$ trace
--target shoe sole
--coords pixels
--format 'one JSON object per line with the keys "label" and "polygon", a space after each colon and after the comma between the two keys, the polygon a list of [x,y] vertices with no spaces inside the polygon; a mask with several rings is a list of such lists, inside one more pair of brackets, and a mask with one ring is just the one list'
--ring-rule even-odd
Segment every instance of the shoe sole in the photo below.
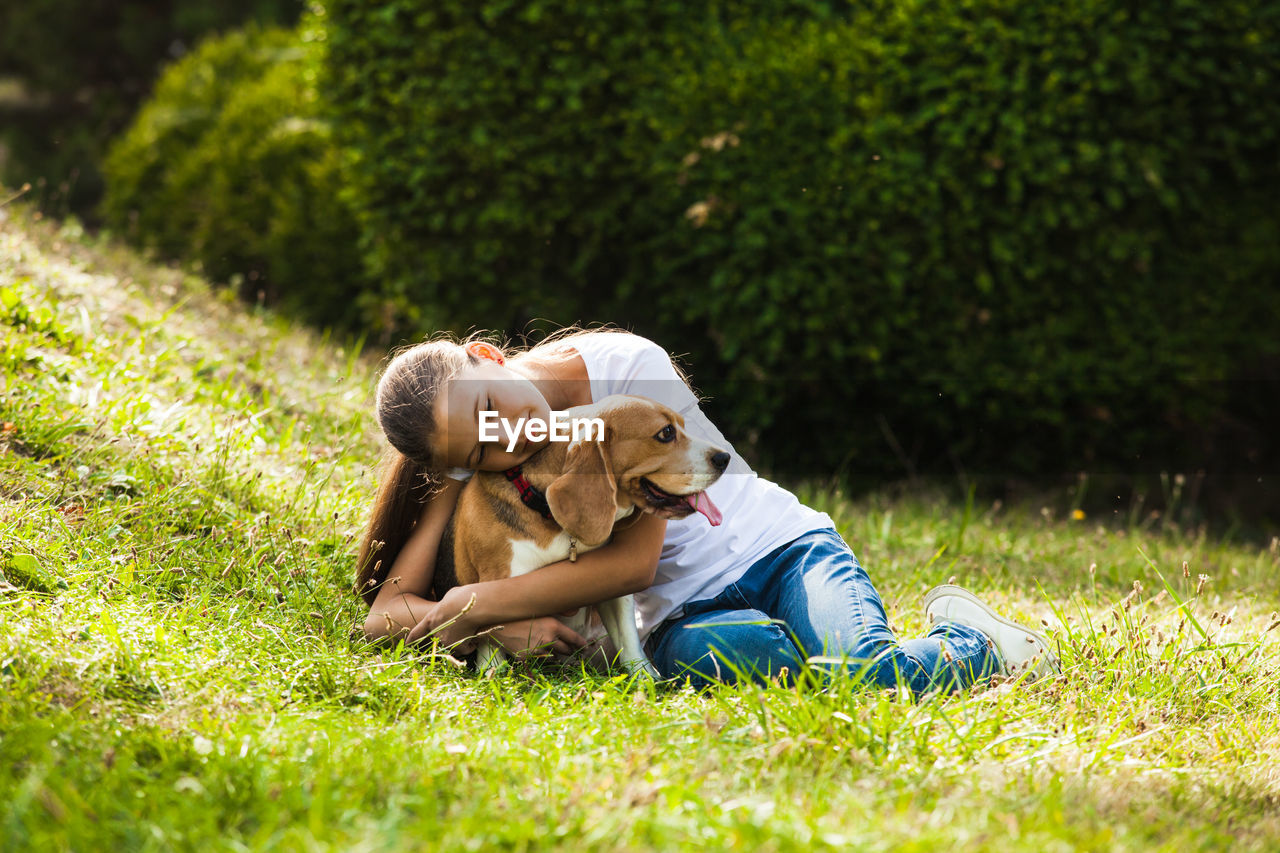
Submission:
{"label": "shoe sole", "polygon": [[925,596],[924,603],[927,612],[930,605],[939,598],[949,595],[957,596],[977,606],[995,621],[1032,636],[1040,646],[1043,657],[1041,663],[1048,664],[1052,674],[1061,674],[1061,667],[1057,657],[1053,654],[1051,645],[1045,636],[1023,625],[1002,617],[967,589],[951,584],[945,584],[934,588]]}

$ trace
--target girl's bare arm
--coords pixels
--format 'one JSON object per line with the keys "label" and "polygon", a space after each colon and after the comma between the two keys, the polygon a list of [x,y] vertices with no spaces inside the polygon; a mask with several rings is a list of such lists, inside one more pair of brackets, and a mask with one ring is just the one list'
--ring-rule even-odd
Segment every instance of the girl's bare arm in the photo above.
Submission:
{"label": "girl's bare arm", "polygon": [[521,576],[455,587],[437,603],[430,603],[407,638],[411,643],[433,632],[446,646],[461,641],[490,626],[562,612],[644,590],[652,584],[665,535],[666,520],[645,514],[637,521],[618,530],[609,544],[579,556],[575,562],[560,561]]}
{"label": "girl's bare arm", "polygon": [[[439,544],[464,484],[453,480],[446,480],[444,487],[429,499],[412,534],[398,555],[371,607],[364,624],[365,637],[372,641],[395,641],[413,632],[411,640],[418,640],[451,616],[440,616],[439,604],[429,598]],[[512,654],[546,654],[552,651],[567,654],[585,644],[585,639],[557,619],[548,618],[495,620],[457,636],[462,639],[501,621],[507,623],[493,635]],[[427,627],[415,632],[425,618]]]}
{"label": "girl's bare arm", "polygon": [[447,523],[465,484],[446,478],[444,486],[430,497],[413,531],[390,568],[365,621],[364,632],[369,640],[395,638],[412,629],[428,612],[435,603],[426,597],[430,592],[438,548]]}

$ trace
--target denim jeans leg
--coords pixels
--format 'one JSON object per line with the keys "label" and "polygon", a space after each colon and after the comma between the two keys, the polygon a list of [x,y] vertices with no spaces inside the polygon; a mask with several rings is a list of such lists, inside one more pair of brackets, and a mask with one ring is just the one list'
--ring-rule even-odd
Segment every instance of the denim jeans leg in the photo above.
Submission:
{"label": "denim jeans leg", "polygon": [[967,687],[1001,669],[989,638],[975,629],[953,623],[937,624],[925,638],[899,641],[890,628],[882,601],[869,577],[841,537],[834,530],[814,532],[796,540],[775,557],[769,573],[753,572],[738,586],[747,601],[783,620],[805,654],[845,660],[844,669],[877,686],[892,687],[901,684],[918,693],[936,688],[951,690]]}
{"label": "denim jeans leg", "polygon": [[665,626],[650,650],[654,664],[663,678],[688,679],[694,687],[702,689],[716,682],[734,684],[744,680],[763,683],[776,676],[785,668],[794,674],[803,663],[803,657],[784,629],[763,612],[747,608],[735,609],[718,607],[710,609],[697,608]]}

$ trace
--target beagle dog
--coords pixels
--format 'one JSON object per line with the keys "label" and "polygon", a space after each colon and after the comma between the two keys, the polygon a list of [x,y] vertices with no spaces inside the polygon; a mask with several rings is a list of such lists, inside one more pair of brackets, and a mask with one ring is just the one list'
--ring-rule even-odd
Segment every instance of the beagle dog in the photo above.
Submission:
{"label": "beagle dog", "polygon": [[[617,522],[640,511],[666,518],[683,518],[699,511],[712,526],[720,524],[721,514],[704,491],[729,467],[730,453],[685,433],[683,417],[668,407],[642,397],[615,395],[593,404],[565,410],[571,418],[599,418],[604,424],[603,440],[552,441],[522,465],[504,472],[476,472],[465,486],[440,544],[432,589],[437,598],[453,586],[520,575],[605,545]],[[640,647],[633,598],[629,595],[598,604],[596,609],[624,667],[658,677]],[[484,673],[504,661],[504,652],[496,641],[481,639],[476,666]],[[563,620],[580,633],[587,633],[590,608],[581,608],[575,617]]]}

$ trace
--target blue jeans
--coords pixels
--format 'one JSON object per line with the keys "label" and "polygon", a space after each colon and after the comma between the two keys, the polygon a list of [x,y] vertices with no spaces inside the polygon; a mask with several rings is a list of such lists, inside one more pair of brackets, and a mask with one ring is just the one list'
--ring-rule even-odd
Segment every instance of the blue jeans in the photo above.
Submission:
{"label": "blue jeans", "polygon": [[697,687],[746,679],[764,682],[784,670],[794,677],[809,656],[822,656],[828,660],[817,665],[830,672],[842,668],[866,683],[881,687],[904,685],[914,692],[962,689],[1001,671],[1002,665],[991,639],[976,629],[956,623],[936,623],[924,638],[898,641],[890,628],[880,596],[847,544],[834,529],[813,531],[781,546],[754,563],[740,579],[713,598],[690,602],[680,614],[664,622],[648,637],[646,649],[663,677],[688,679]]}

